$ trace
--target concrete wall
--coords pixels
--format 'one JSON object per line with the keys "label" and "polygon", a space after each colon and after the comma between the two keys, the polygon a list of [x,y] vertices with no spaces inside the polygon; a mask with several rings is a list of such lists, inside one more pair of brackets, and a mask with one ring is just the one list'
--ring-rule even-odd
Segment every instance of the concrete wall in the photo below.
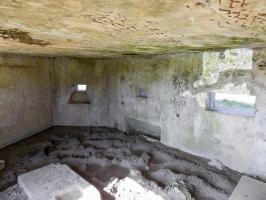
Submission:
{"label": "concrete wall", "polygon": [[[132,57],[108,60],[108,69],[109,82],[108,86],[109,96],[109,107],[114,127],[125,130],[135,126],[137,130],[148,132],[157,136],[161,132],[161,140],[164,144],[205,157],[219,160],[229,167],[244,172],[266,175],[266,105],[266,72],[258,69],[256,61],[252,63],[251,57],[246,57],[242,55],[250,52],[234,50],[225,52],[228,58],[226,63],[219,60],[212,61],[212,65],[206,65],[206,56],[210,58],[219,56],[219,52],[212,54],[189,54],[166,56],[157,56],[142,58]],[[208,93],[212,91],[236,94],[257,95],[257,100],[256,104],[257,112],[254,118],[248,118],[241,116],[233,116],[205,110],[208,99]],[[136,97],[136,88],[145,88],[148,93],[148,98],[142,98]],[[254,58],[266,60],[265,51],[255,52]],[[232,57],[240,58],[240,62]]]}
{"label": "concrete wall", "polygon": [[[104,60],[91,59],[71,58],[55,58],[55,86],[56,90],[55,92],[54,115],[54,125],[58,125],[85,126],[108,126],[109,115],[107,104],[107,80],[105,64]],[[68,102],[73,90],[72,84],[87,84],[87,94],[91,103],[92,104],[69,104]]]}
{"label": "concrete wall", "polygon": [[0,148],[15,142],[43,130],[48,128],[53,125],[52,104],[52,86],[51,81],[53,60],[51,59],[33,57],[13,56],[7,55],[1,55],[0,58]]}
{"label": "concrete wall", "polygon": [[[172,105],[177,103],[182,104],[183,99],[178,98],[178,92],[188,86],[189,79],[196,80],[200,72],[200,67],[202,64],[202,54],[183,54],[185,55],[161,56],[155,56],[143,58],[130,57],[118,59],[112,59],[108,61],[109,65],[108,71],[109,81],[108,87],[110,103],[109,107],[113,122],[113,126],[125,130],[136,127],[136,131],[147,132],[154,136],[160,136],[164,138],[167,126],[170,129],[174,126],[169,126],[164,125],[169,119],[169,115],[174,115],[174,120],[171,120],[170,123],[177,123],[178,118],[176,116],[178,113]],[[148,98],[141,98],[137,97],[137,90],[140,88],[146,90]],[[184,76],[184,84],[175,87],[174,84],[175,78]]]}
{"label": "concrete wall", "polygon": [[[226,60],[220,52],[206,53],[192,53],[172,55],[143,57],[135,56],[129,56],[121,58],[103,59],[57,58],[53,59],[7,56],[1,56],[0,92],[0,120],[0,147],[7,145],[53,125],[96,126],[110,126],[125,130],[138,131],[150,134],[161,139],[164,144],[205,157],[219,160],[228,166],[239,171],[262,175],[266,175],[266,105],[266,73],[261,66],[265,66],[266,50],[255,51],[252,59],[248,50],[231,50],[224,53]],[[257,99],[256,105],[257,111],[254,118],[228,115],[205,110],[208,99],[208,93],[213,91],[237,94],[256,95]],[[72,85],[78,83],[87,84],[87,94],[91,100],[91,104],[67,104],[73,90]],[[148,98],[137,97],[139,88],[147,93]]]}
{"label": "concrete wall", "polygon": [[[48,58],[4,55],[0,55],[0,60],[0,125],[0,148],[25,138],[31,135],[55,125],[92,126],[109,126],[109,114],[107,100],[107,83],[105,60],[70,58]],[[82,83],[87,84],[88,89],[87,93],[92,104],[68,104],[69,98],[73,90],[72,85],[78,83]]]}

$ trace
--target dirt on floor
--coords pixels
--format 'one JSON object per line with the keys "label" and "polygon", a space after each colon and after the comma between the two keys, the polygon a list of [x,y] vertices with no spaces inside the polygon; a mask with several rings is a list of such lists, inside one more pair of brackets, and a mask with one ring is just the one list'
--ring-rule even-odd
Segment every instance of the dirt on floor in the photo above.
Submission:
{"label": "dirt on floor", "polygon": [[[6,160],[6,167],[0,174],[0,200],[21,200],[27,199],[26,195],[21,190],[16,183],[18,175],[28,172],[40,167],[53,163],[63,163],[68,165],[75,171],[99,189],[104,200],[123,199],[123,191],[127,193],[127,199],[143,199],[137,195],[142,188],[146,191],[146,195],[150,193],[159,197],[158,199],[169,200],[227,200],[230,196],[241,176],[239,172],[234,171],[214,161],[194,156],[178,150],[170,148],[158,142],[149,140],[140,134],[122,132],[115,129],[103,127],[54,127],[52,128],[12,145],[0,150],[0,159]],[[123,187],[127,188],[126,183],[137,186],[136,193],[132,190],[126,191]],[[132,193],[130,198],[129,192]]]}

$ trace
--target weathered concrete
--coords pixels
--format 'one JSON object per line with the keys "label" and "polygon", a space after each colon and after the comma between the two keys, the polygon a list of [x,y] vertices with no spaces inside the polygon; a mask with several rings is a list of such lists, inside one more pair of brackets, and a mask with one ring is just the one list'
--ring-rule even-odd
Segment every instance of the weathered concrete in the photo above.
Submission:
{"label": "weathered concrete", "polygon": [[56,199],[61,200],[65,199],[78,200],[85,200],[90,198],[94,200],[101,200],[100,194],[97,189],[72,170],[66,165],[52,164],[41,168],[22,175],[18,176],[18,182],[19,186],[23,189],[30,200],[54,200]]}
{"label": "weathered concrete", "polygon": [[[207,59],[219,55],[219,52],[215,53],[201,54],[189,54],[140,58],[131,57],[118,59],[109,59],[108,69],[109,82],[108,87],[110,116],[113,120],[113,126],[123,130],[128,130],[127,118],[147,124],[147,128],[155,124],[161,128],[161,140],[164,144],[190,152],[199,155],[214,159],[218,159],[226,165],[243,172],[247,172],[266,176],[265,166],[266,160],[265,138],[266,122],[265,114],[266,88],[266,76],[264,71],[258,68],[258,63],[262,63],[266,59],[265,55],[265,51],[254,51],[254,61],[252,62],[252,57],[241,57],[246,53],[242,51],[234,50],[232,52],[228,51],[225,54],[229,59],[231,54],[233,60],[224,62],[218,60],[219,63],[212,61],[213,65],[204,65]],[[206,110],[206,102],[208,99],[208,92],[217,91],[234,94],[256,95],[257,99],[256,105],[257,111],[254,118],[248,118],[240,116],[234,116],[217,113]],[[136,88],[146,88],[148,92],[148,98],[142,98],[136,97]],[[234,56],[239,56],[240,62],[233,58]],[[245,52],[250,56],[250,51]]]}
{"label": "weathered concrete", "polygon": [[53,63],[52,59],[45,58],[2,55],[0,57],[0,122],[0,148],[15,142],[42,130],[46,129],[53,125],[52,102],[52,69]]}
{"label": "weathered concrete", "polygon": [[241,178],[229,200],[264,200],[266,196],[266,183],[261,182],[257,180],[250,178],[246,176],[241,177]]}
{"label": "weathered concrete", "polygon": [[[16,183],[17,173],[26,173],[46,165],[53,163],[59,163],[66,164],[90,183],[96,187],[101,194],[103,199],[113,200],[114,199],[139,199],[146,200],[149,195],[160,197],[164,200],[180,200],[205,199],[228,200],[234,189],[241,177],[240,173],[232,170],[224,166],[218,169],[209,165],[209,160],[195,156],[189,154],[166,146],[157,141],[153,142],[149,142],[140,134],[128,134],[112,128],[98,127],[54,127],[8,147],[0,150],[0,155],[6,160],[8,164],[5,171],[0,172],[0,191]],[[17,187],[13,187],[0,194],[0,200],[10,200],[10,193],[20,194],[15,191]],[[27,200],[20,197],[13,200]],[[116,178],[120,180],[115,181]]]}
{"label": "weathered concrete", "polygon": [[[3,143],[7,144],[18,140],[51,125],[97,126],[105,126],[116,127],[122,130],[135,130],[150,134],[156,137],[161,137],[161,142],[168,145],[191,153],[218,160],[232,168],[244,172],[265,176],[266,151],[265,147],[266,113],[266,92],[265,71],[266,49],[254,51],[253,60],[251,50],[233,50],[224,52],[192,53],[158,56],[126,56],[122,58],[104,59],[59,58],[51,59],[42,59],[38,58],[30,60],[31,66],[38,63],[41,67],[37,68],[25,68],[35,70],[39,77],[24,75],[24,68],[1,68],[6,73],[1,82],[8,78],[10,85],[3,85],[1,95],[5,101],[1,102],[2,127]],[[212,91],[236,94],[254,95],[257,97],[256,106],[257,111],[254,118],[227,115],[206,110],[207,94]],[[72,85],[78,83],[87,84],[87,93],[92,104],[67,104],[73,90]],[[44,62],[52,66],[50,75],[46,70]],[[139,97],[138,89],[145,91],[145,98]],[[32,102],[39,110],[29,107],[25,107],[25,101],[31,106]],[[29,92],[29,99],[25,98],[20,91]],[[15,85],[16,91],[9,93],[11,84]],[[9,114],[20,109],[24,110],[14,115]],[[11,77],[11,70],[19,72]],[[24,101],[23,107],[17,102]],[[8,126],[12,122],[16,125]],[[32,92],[28,89],[23,88],[32,88]],[[9,63],[13,57],[9,57]],[[19,81],[19,85],[13,84]],[[53,117],[50,115],[53,109]],[[13,116],[7,119],[8,115]],[[52,108],[52,99],[54,103]],[[21,135],[21,126],[23,131]]]}
{"label": "weathered concrete", "polygon": [[[56,101],[54,109],[55,125],[102,125],[116,127],[122,130],[138,131],[159,137],[163,143],[176,148],[213,159],[217,159],[236,170],[262,175],[266,175],[265,166],[265,120],[265,74],[261,67],[266,59],[265,50],[255,51],[252,59],[252,50],[233,50],[225,52],[226,60],[220,56],[220,52],[180,54],[164,56],[154,56],[144,57],[128,56],[123,58],[109,59],[83,59],[57,58],[55,63],[56,79]],[[208,93],[213,91],[234,94],[256,95],[257,99],[256,105],[257,111],[254,118],[226,115],[206,110],[206,101],[208,101]],[[87,83],[89,95],[92,101],[92,105],[69,105],[67,102],[72,90],[71,84]],[[147,92],[147,98],[138,97],[137,89],[142,88]]]}
{"label": "weathered concrete", "polygon": [[92,56],[97,57],[130,54],[173,53],[178,51],[203,50],[216,48],[249,47],[265,47],[266,37],[265,31],[266,17],[266,4],[264,0],[242,0],[238,1],[228,0],[166,0],[153,1],[131,0],[118,0],[114,1],[106,0],[101,1],[97,0],[82,1],[50,0],[36,2],[35,0],[22,0],[8,1],[2,0],[0,4],[0,52],[6,52],[45,55]]}
{"label": "weathered concrete", "polygon": [[[107,84],[106,69],[103,61],[93,60],[88,59],[66,58],[56,58],[54,63],[55,69],[55,88],[54,119],[54,125],[66,125],[101,126],[108,125],[108,110],[106,98],[107,94],[106,85]],[[90,100],[90,104],[69,104],[69,99],[73,91],[72,86],[76,84],[87,84],[87,90],[86,92]]]}

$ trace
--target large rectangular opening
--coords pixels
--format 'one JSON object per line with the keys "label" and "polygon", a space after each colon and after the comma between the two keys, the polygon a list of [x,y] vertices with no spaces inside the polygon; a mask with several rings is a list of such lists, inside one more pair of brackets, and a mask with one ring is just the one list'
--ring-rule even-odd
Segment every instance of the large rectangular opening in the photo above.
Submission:
{"label": "large rectangular opening", "polygon": [[209,110],[226,114],[242,116],[247,117],[254,117],[256,112],[256,96],[246,95],[239,95],[222,93],[212,92],[209,94],[210,98],[208,110]]}

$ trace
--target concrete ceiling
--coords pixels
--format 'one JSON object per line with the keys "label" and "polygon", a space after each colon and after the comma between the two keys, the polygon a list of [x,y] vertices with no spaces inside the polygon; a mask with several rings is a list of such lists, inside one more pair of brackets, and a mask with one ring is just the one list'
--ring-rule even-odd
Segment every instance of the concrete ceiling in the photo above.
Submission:
{"label": "concrete ceiling", "polygon": [[86,56],[91,57],[112,56],[128,54],[137,54],[170,53],[181,51],[193,51],[232,47],[266,47],[266,0],[260,0],[37,0],[0,0],[0,52],[7,53],[17,53],[41,55],[70,56]]}

